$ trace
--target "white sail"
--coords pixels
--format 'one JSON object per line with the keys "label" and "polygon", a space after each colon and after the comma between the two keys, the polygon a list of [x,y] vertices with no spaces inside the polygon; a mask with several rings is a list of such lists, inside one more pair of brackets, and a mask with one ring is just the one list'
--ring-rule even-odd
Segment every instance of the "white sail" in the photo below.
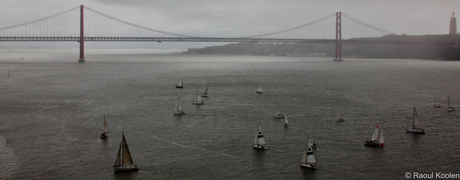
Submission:
{"label": "white sail", "polygon": [[262,92],[263,91],[261,85],[260,86],[258,90],[260,92]]}
{"label": "white sail", "polygon": [[310,140],[308,136],[307,144],[308,146],[306,150],[307,150],[307,158],[306,163],[309,164],[315,164],[316,162],[313,152],[311,145],[312,143],[311,144]]}
{"label": "white sail", "polygon": [[306,164],[307,162],[307,151],[308,147],[306,147],[304,151],[303,156],[301,162],[301,164]]}
{"label": "white sail", "polygon": [[375,141],[376,141],[378,137],[379,123],[376,128],[372,137],[372,140]]}
{"label": "white sail", "polygon": [[380,129],[380,133],[378,141],[379,144],[384,144],[384,138],[383,133],[383,129]]}
{"label": "white sail", "polygon": [[197,103],[201,102],[201,98],[198,92],[198,86],[197,88],[197,93],[196,98],[196,102],[199,102]]}
{"label": "white sail", "polygon": [[421,128],[421,124],[417,113],[415,108],[414,106],[413,113],[413,129],[419,129]]}
{"label": "white sail", "polygon": [[105,113],[104,116],[104,133],[108,133],[108,128],[107,121],[105,117]]}
{"label": "white sail", "polygon": [[177,110],[178,112],[182,111],[181,105],[180,102],[180,96],[178,96],[177,106]]}
{"label": "white sail", "polygon": [[285,115],[285,122],[286,126],[288,123],[288,119],[286,113]]}
{"label": "white sail", "polygon": [[259,124],[258,129],[257,140],[257,144],[262,146],[265,145],[265,141],[261,130],[260,121]]}
{"label": "white sail", "polygon": [[178,86],[183,86],[183,76],[182,78]]}

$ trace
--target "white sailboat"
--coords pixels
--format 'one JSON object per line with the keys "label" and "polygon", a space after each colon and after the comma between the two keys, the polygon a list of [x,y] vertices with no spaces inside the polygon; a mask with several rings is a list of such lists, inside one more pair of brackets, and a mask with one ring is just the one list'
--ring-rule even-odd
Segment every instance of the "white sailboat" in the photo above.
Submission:
{"label": "white sailboat", "polygon": [[447,108],[447,112],[452,112],[456,110],[454,108],[450,106],[449,95],[447,98],[447,104],[448,102]]}
{"label": "white sailboat", "polygon": [[104,122],[103,120],[104,124],[104,132],[99,136],[102,138],[106,138],[107,137],[108,129],[107,121],[105,117],[105,113],[104,116]]}
{"label": "white sailboat", "polygon": [[434,103],[433,104],[433,108],[441,108],[441,106],[437,101],[435,97],[433,97]]}
{"label": "white sailboat", "polygon": [[208,87],[208,85],[205,91],[201,96],[204,97],[208,97],[209,96]]}
{"label": "white sailboat", "polygon": [[261,84],[259,88],[256,92],[257,93],[262,94],[263,92],[263,88],[262,90]]}
{"label": "white sailboat", "polygon": [[384,145],[384,141],[383,130],[378,126],[380,126],[379,123],[378,123],[371,140],[366,140],[365,143],[366,146],[381,147],[385,146]]}
{"label": "white sailboat", "polygon": [[115,171],[127,171],[138,170],[138,166],[134,164],[128,147],[124,134],[123,132],[122,134],[122,140],[120,143],[119,149],[117,155],[116,161],[113,168],[114,168]]}
{"label": "white sailboat", "polygon": [[264,146],[266,145],[264,138],[264,137],[261,130],[260,122],[259,120],[258,128],[256,132],[256,134],[254,139],[253,148],[256,149],[266,150],[268,148]]}
{"label": "white sailboat", "polygon": [[275,119],[283,118],[286,116],[284,114],[280,113],[281,112],[277,109],[276,102],[275,105],[275,116],[274,114]]}
{"label": "white sailboat", "polygon": [[183,88],[183,76],[178,86],[175,87],[177,88]]}
{"label": "white sailboat", "polygon": [[425,132],[421,125],[418,115],[414,106],[413,110],[412,123],[413,121],[412,126],[412,128],[410,129],[406,129],[406,133],[412,133],[421,134],[425,134]]}
{"label": "white sailboat", "polygon": [[200,95],[198,91],[198,87],[197,85],[197,89],[194,99],[193,104],[198,105],[203,105],[204,103],[201,99]]}
{"label": "white sailboat", "polygon": [[314,156],[313,149],[312,150],[310,139],[308,135],[307,140],[307,142],[306,147],[304,151],[300,166],[303,167],[313,169],[318,169],[318,166],[316,164],[316,160]]}
{"label": "white sailboat", "polygon": [[285,118],[285,122],[284,126],[287,127],[288,127],[288,119],[286,114],[285,113],[284,120]]}
{"label": "white sailboat", "polygon": [[180,96],[178,96],[178,99],[175,106],[174,111],[174,115],[185,115],[185,113],[182,109],[180,103]]}
{"label": "white sailboat", "polygon": [[341,119],[340,112],[341,111],[338,111],[337,120],[337,122],[344,122],[345,121],[342,117]]}

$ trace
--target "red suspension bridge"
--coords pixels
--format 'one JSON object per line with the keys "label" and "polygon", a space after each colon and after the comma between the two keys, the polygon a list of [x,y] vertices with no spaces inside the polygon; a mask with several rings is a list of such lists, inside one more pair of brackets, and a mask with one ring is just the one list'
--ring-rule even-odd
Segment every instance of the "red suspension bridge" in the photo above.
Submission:
{"label": "red suspension bridge", "polygon": [[129,41],[152,42],[277,42],[300,43],[335,43],[335,60],[341,60],[342,56],[341,43],[366,44],[378,44],[387,43],[396,44],[445,43],[443,42],[398,41],[385,41],[375,38],[394,33],[369,25],[340,12],[335,13],[307,24],[279,31],[255,35],[240,37],[210,37],[186,35],[162,31],[130,23],[107,15],[82,5],[66,11],[50,16],[21,24],[0,28],[0,41],[4,42],[27,41],[76,41],[80,43],[80,55],[79,62],[85,62],[84,55],[84,41]]}

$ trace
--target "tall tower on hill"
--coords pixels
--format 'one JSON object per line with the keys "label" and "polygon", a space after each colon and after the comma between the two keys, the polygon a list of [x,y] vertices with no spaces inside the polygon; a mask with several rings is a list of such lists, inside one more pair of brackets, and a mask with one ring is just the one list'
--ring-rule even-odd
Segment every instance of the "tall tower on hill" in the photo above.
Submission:
{"label": "tall tower on hill", "polygon": [[454,12],[452,13],[453,15],[450,20],[450,27],[449,34],[457,34],[457,30],[456,19],[454,16]]}

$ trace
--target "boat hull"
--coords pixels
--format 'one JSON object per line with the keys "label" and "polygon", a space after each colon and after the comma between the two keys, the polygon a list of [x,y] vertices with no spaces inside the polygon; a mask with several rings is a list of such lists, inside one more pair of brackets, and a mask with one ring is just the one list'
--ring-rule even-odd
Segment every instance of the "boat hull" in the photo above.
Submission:
{"label": "boat hull", "polygon": [[313,165],[307,164],[301,164],[300,166],[303,168],[316,169],[314,170],[318,169],[318,167]]}
{"label": "boat hull", "polygon": [[206,95],[202,94],[201,97],[208,97],[208,95]]}
{"label": "boat hull", "polygon": [[282,115],[277,116],[279,115],[274,115],[275,119],[285,118],[284,117],[283,113]]}
{"label": "boat hull", "polygon": [[423,130],[413,129],[409,129],[411,130],[406,130],[406,133],[423,134],[425,134],[425,131]]}
{"label": "boat hull", "polygon": [[177,112],[175,113],[173,114],[175,115],[185,115],[185,112]]}
{"label": "boat hull", "polygon": [[135,166],[115,166],[113,167],[115,171],[135,171],[139,170],[137,166],[138,165],[133,165]]}
{"label": "boat hull", "polygon": [[264,146],[253,145],[253,147],[254,149],[265,150],[268,148]]}
{"label": "boat hull", "polygon": [[176,88],[183,88],[183,86],[176,86]]}
{"label": "boat hull", "polygon": [[376,142],[368,141],[370,142],[366,141],[364,145],[366,146],[373,147],[383,147],[384,145],[385,144],[380,144]]}
{"label": "boat hull", "polygon": [[202,102],[193,102],[194,105],[204,105],[204,104],[203,100]]}
{"label": "boat hull", "polygon": [[262,94],[264,93],[260,91],[258,91],[255,93]]}
{"label": "boat hull", "polygon": [[345,120],[341,118],[337,119],[337,122],[344,122]]}
{"label": "boat hull", "polygon": [[447,111],[447,112],[451,112],[455,111],[455,109],[451,107],[449,107]]}
{"label": "boat hull", "polygon": [[102,133],[100,136],[100,138],[104,139],[105,138],[107,137],[106,133]]}

